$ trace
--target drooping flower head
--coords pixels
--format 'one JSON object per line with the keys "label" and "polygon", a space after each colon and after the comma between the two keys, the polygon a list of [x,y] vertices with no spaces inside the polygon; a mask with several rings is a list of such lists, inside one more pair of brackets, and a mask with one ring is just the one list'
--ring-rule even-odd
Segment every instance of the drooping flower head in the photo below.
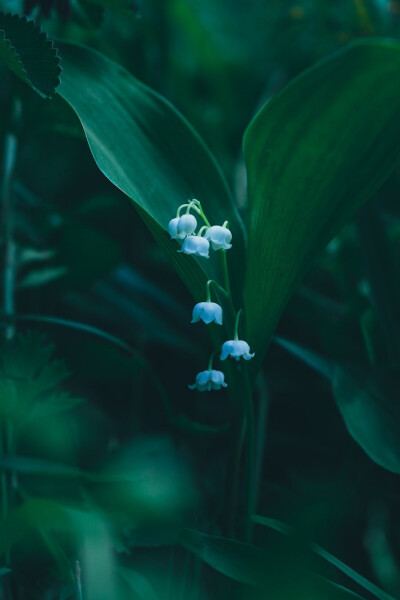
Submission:
{"label": "drooping flower head", "polygon": [[228,387],[224,380],[224,373],[220,371],[216,370],[205,370],[197,374],[195,384],[187,386],[191,389],[196,389],[201,392],[215,390],[219,390]]}
{"label": "drooping flower head", "polygon": [[205,258],[209,258],[209,244],[208,240],[201,236],[197,235],[189,235],[184,241],[182,247],[178,252],[182,252],[186,254],[190,254],[204,257]]}
{"label": "drooping flower head", "polygon": [[220,325],[224,324],[223,323],[223,317],[222,308],[219,304],[212,302],[209,301],[205,302],[201,302],[196,304],[193,309],[192,319],[191,323],[199,322],[201,320],[207,324],[214,322]]}
{"label": "drooping flower head", "polygon": [[184,214],[184,215],[176,217],[170,221],[168,227],[170,235],[172,239],[185,239],[189,235],[193,234],[196,229],[197,225],[197,221],[195,217],[191,214]]}
{"label": "drooping flower head", "polygon": [[239,361],[241,357],[246,360],[249,360],[254,357],[255,353],[250,353],[250,346],[246,341],[242,340],[227,340],[223,345],[221,351],[220,360],[225,360],[230,356],[238,361]]}
{"label": "drooping flower head", "polygon": [[215,225],[208,228],[205,234],[205,238],[210,241],[211,245],[214,250],[219,250],[221,249],[226,250],[232,247],[230,243],[232,239],[232,233],[227,227],[223,226],[219,226]]}

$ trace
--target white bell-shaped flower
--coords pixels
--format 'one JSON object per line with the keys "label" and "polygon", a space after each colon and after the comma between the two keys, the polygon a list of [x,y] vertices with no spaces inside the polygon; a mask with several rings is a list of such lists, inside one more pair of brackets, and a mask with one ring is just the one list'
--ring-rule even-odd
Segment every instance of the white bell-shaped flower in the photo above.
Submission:
{"label": "white bell-shaped flower", "polygon": [[224,380],[224,373],[220,371],[216,370],[205,370],[197,374],[195,384],[187,386],[191,389],[196,389],[201,392],[215,390],[219,390],[222,388],[228,387]]}
{"label": "white bell-shaped flower", "polygon": [[181,250],[178,250],[178,252],[182,252],[186,254],[191,254],[204,257],[205,258],[209,258],[209,244],[208,240],[201,236],[195,235],[190,235],[185,238]]}
{"label": "white bell-shaped flower", "polygon": [[195,323],[201,320],[207,324],[214,322],[220,325],[224,324],[223,323],[223,318],[222,307],[218,304],[210,301],[197,303],[194,307],[192,315],[192,319],[191,323]]}
{"label": "white bell-shaped flower", "polygon": [[197,221],[195,217],[191,214],[185,214],[171,220],[168,227],[171,238],[176,239],[185,239],[189,235],[193,234],[197,226]]}
{"label": "white bell-shaped flower", "polygon": [[216,250],[222,249],[224,250],[229,249],[233,246],[230,243],[232,239],[232,234],[230,230],[226,227],[222,226],[212,226],[208,228],[205,234],[205,238],[210,241],[213,249]]}
{"label": "white bell-shaped flower", "polygon": [[249,360],[254,357],[255,353],[250,353],[250,346],[246,341],[242,340],[229,340],[224,343],[221,350],[220,360],[224,360],[230,356],[239,361],[240,357],[246,360]]}

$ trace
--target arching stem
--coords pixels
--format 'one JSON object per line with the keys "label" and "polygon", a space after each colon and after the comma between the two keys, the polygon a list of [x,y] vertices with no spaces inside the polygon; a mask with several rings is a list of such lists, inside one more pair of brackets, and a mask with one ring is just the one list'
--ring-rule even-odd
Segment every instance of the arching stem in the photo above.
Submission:
{"label": "arching stem", "polygon": [[211,301],[211,285],[215,285],[213,286],[220,291],[225,297],[228,297],[228,294],[226,290],[219,284],[214,280],[208,280],[206,286],[207,293],[206,297],[206,301],[209,302]]}
{"label": "arching stem", "polygon": [[242,309],[240,309],[237,314],[236,317],[234,331],[234,340],[238,340],[239,339],[238,332],[239,323],[240,317],[242,313]]}

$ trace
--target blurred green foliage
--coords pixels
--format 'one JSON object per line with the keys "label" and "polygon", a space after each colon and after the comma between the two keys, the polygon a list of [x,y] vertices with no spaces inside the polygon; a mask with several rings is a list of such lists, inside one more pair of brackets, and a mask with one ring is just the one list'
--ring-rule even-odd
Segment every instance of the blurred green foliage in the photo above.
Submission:
{"label": "blurred green foliage", "polygon": [[[289,523],[297,533],[288,540],[257,524],[252,546],[244,548],[221,537],[231,448],[229,440],[233,411],[226,392],[208,395],[189,394],[187,388],[210,346],[203,328],[188,329],[193,300],[127,200],[96,168],[77,118],[58,95],[44,101],[3,66],[0,70],[0,139],[5,140],[11,125],[18,137],[18,155],[12,184],[16,285],[16,321],[4,323],[4,330],[17,329],[11,341],[3,339],[0,351],[1,486],[0,600],[75,598],[84,600],[167,599],[209,600],[230,594],[232,598],[318,599],[353,597],[347,587],[364,598],[400,598],[400,533],[397,453],[394,460],[390,449],[398,444],[399,341],[399,278],[396,259],[400,249],[399,173],[395,173],[373,200],[322,250],[293,296],[279,324],[278,334],[287,344],[271,344],[255,389],[259,497],[255,512]],[[172,102],[198,131],[221,164],[241,214],[246,220],[247,197],[242,142],[243,131],[259,108],[299,73],[356,38],[375,36],[400,38],[400,2],[396,0],[320,0],[286,1],[144,0],[130,5],[127,1],[0,0],[0,10],[35,18],[51,38],[83,44],[104,53]],[[368,584],[309,553],[313,540],[368,579]],[[368,419],[350,402],[366,394],[372,412]],[[12,120],[12,97],[19,96],[23,109],[17,127]],[[327,377],[317,366],[337,364],[334,377]],[[0,145],[1,165],[5,158],[3,140]]]}

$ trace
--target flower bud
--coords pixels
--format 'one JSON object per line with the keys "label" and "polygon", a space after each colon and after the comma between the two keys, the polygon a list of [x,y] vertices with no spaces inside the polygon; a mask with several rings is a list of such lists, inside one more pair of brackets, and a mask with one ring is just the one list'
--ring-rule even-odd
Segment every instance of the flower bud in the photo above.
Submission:
{"label": "flower bud", "polygon": [[169,222],[168,228],[171,238],[176,239],[185,239],[189,235],[193,234],[197,226],[197,221],[195,217],[191,214],[185,214],[180,217],[176,217]]}
{"label": "flower bud", "polygon": [[225,250],[230,248],[233,246],[229,243],[232,239],[232,235],[231,231],[227,228],[222,226],[212,226],[208,228],[205,234],[205,238],[210,241],[213,249],[216,250],[222,249]]}
{"label": "flower bud", "polygon": [[220,325],[224,324],[223,323],[223,315],[221,306],[216,303],[212,302],[200,302],[195,305],[193,309],[192,319],[191,323],[199,322],[201,320],[207,324],[214,322]]}
{"label": "flower bud", "polygon": [[239,361],[240,357],[246,360],[249,360],[254,357],[255,353],[250,353],[250,348],[248,343],[243,340],[229,340],[224,343],[221,350],[220,360],[224,360],[230,356]]}
{"label": "flower bud", "polygon": [[224,380],[224,373],[220,371],[216,370],[205,370],[197,374],[195,384],[187,386],[191,389],[196,389],[201,392],[205,391],[218,390],[227,387],[227,385]]}

